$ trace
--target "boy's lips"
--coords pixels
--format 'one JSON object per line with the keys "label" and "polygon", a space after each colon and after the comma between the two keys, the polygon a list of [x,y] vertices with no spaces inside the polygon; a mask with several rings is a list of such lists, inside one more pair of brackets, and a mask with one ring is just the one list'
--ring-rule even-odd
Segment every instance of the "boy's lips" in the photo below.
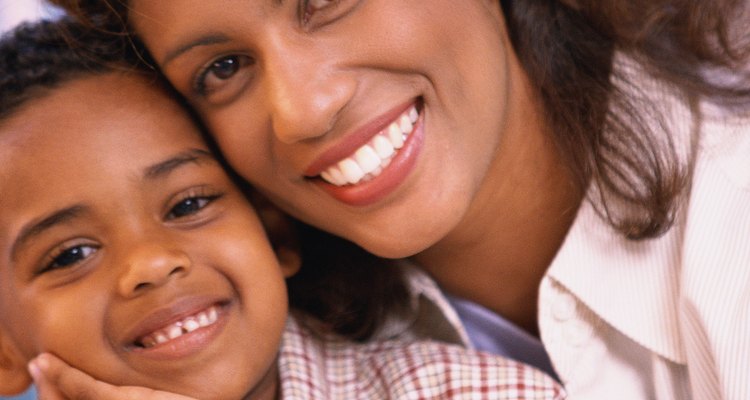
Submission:
{"label": "boy's lips", "polygon": [[220,310],[218,305],[213,305],[200,311],[168,325],[144,336],[136,340],[136,344],[146,348],[150,348],[162,344],[198,329],[212,325],[217,322]]}
{"label": "boy's lips", "polygon": [[403,181],[415,163],[423,141],[423,119],[421,102],[413,101],[403,106],[395,108],[360,129],[345,139],[337,146],[325,153],[307,169],[307,176],[320,178],[314,181],[330,194],[341,201],[356,206],[371,204],[389,193]]}
{"label": "boy's lips", "polygon": [[129,351],[157,358],[177,358],[188,355],[198,350],[220,332],[226,321],[228,309],[231,305],[229,301],[201,298],[203,299],[190,298],[173,303],[166,307],[158,309],[146,316],[127,337],[126,346]]}

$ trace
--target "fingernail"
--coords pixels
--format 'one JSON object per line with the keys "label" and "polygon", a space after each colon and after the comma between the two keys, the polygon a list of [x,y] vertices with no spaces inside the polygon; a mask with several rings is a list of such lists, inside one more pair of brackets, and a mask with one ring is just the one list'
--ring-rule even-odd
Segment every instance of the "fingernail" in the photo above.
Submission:
{"label": "fingernail", "polygon": [[34,381],[39,381],[42,375],[41,371],[38,364],[37,360],[32,360],[28,365],[28,370]]}
{"label": "fingernail", "polygon": [[37,356],[34,362],[36,363],[37,367],[40,371],[46,371],[49,367],[49,361],[48,357],[44,354],[39,354],[41,355]]}

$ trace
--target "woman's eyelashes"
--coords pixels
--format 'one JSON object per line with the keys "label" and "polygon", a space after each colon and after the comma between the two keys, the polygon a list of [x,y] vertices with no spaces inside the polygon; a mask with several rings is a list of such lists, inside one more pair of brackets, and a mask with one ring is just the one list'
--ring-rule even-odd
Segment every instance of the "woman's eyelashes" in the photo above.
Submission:
{"label": "woman's eyelashes", "polygon": [[236,55],[225,55],[213,60],[199,71],[194,81],[192,89],[197,96],[203,98],[213,103],[221,103],[223,99],[231,98],[237,91],[241,89],[250,77],[251,72],[250,69],[254,63],[251,57],[244,55]]}
{"label": "woman's eyelashes", "polygon": [[[194,76],[190,85],[190,89],[194,97],[211,104],[219,105],[227,103],[236,97],[247,85],[252,80],[256,65],[256,58],[246,54],[225,54],[217,57],[202,66]],[[332,23],[345,16],[362,0],[302,0],[300,14],[303,25],[310,25],[311,29]]]}

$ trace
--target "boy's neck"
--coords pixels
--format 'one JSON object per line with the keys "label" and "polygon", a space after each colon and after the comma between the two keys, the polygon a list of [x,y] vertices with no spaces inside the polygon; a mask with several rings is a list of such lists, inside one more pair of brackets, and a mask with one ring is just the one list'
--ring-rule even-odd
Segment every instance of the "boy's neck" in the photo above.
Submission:
{"label": "boy's neck", "polygon": [[280,377],[278,369],[278,357],[261,380],[251,390],[242,400],[275,400],[281,398],[281,392]]}

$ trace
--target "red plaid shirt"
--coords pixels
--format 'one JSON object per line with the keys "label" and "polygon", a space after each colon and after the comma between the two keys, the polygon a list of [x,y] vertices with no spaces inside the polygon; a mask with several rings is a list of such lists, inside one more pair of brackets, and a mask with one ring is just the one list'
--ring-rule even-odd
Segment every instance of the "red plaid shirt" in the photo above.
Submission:
{"label": "red plaid shirt", "polygon": [[536,369],[507,359],[434,341],[375,341],[359,344],[332,336],[323,338],[311,332],[293,318],[289,318],[279,358],[279,368],[282,398],[287,399],[318,399],[322,400],[343,399],[349,400],[362,399],[562,399],[566,396],[564,391],[555,381]]}

